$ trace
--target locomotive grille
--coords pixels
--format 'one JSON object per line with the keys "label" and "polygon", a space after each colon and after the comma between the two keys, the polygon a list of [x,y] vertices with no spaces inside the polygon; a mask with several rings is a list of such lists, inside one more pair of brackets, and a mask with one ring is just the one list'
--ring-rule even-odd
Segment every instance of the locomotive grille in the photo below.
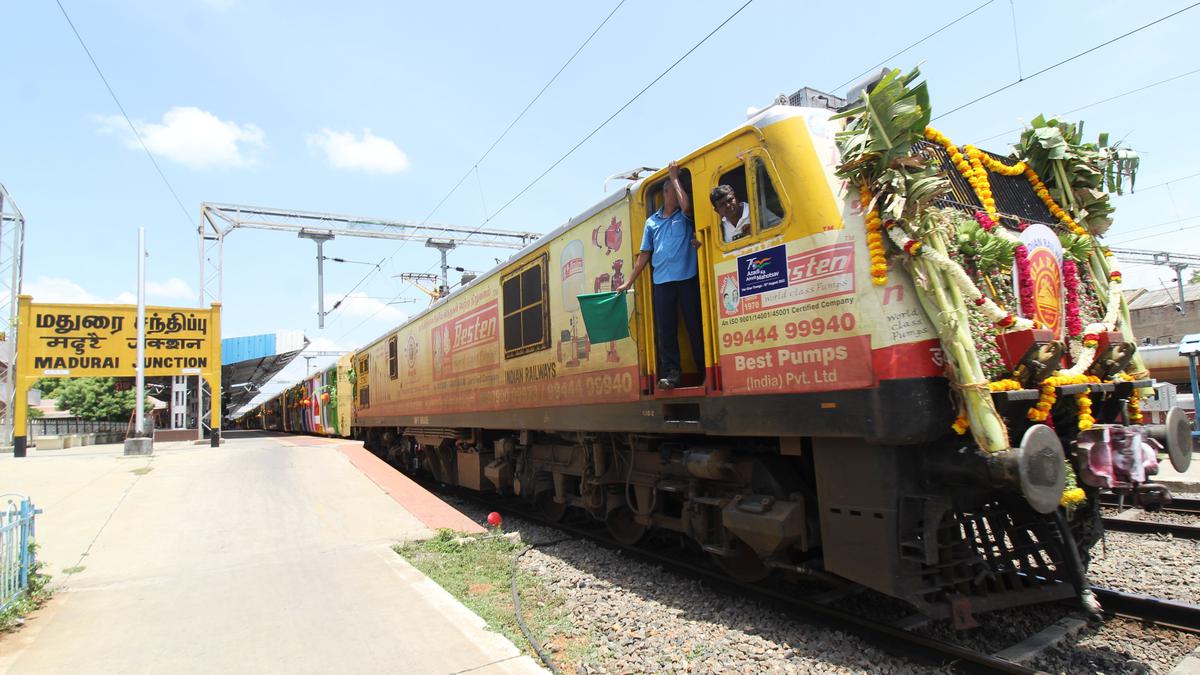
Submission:
{"label": "locomotive grille", "polygon": [[[1015,220],[1051,225],[1056,222],[1044,203],[1037,196],[1032,186],[1023,175],[1007,176],[989,172],[988,175],[997,210],[1009,221],[1008,225],[1016,225]],[[914,150],[939,167],[942,173],[948,177],[951,185],[951,193],[938,201],[939,205],[954,208],[972,213],[983,208],[969,183],[956,169],[943,146],[922,139],[915,144]],[[989,152],[989,156],[1010,164],[1011,159]]]}
{"label": "locomotive grille", "polygon": [[1053,537],[1051,525],[1027,509],[1010,509],[999,502],[990,502],[970,511],[946,511],[936,529],[938,559],[931,564],[925,559],[925,544],[919,535],[905,538],[901,546],[903,557],[920,565],[919,596],[928,605],[942,605],[953,596],[969,597],[975,610],[997,609],[1030,601],[1029,595],[1044,595],[1050,591],[1056,596],[1070,595],[1073,591],[1068,582],[1060,543]]}

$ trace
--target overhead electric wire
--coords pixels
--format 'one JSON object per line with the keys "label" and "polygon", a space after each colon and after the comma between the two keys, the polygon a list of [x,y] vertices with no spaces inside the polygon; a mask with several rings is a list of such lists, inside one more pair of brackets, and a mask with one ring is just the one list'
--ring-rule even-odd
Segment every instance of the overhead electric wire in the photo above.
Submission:
{"label": "overhead electric wire", "polygon": [[1174,230],[1167,230],[1146,234],[1147,231],[1162,228],[1173,225],[1177,225],[1183,222],[1199,219],[1200,215],[1184,217],[1149,225],[1132,228],[1118,235],[1113,235],[1118,238],[1133,234],[1139,235],[1117,241],[1107,242],[1111,246],[1121,246],[1127,243],[1144,239],[1162,236],[1174,233],[1180,231],[1194,228],[1195,226],[1180,227]]}
{"label": "overhead electric wire", "polygon": [[523,195],[549,173],[626,109],[635,102],[647,91],[664,77],[751,4],[755,0],[747,0],[743,4],[676,60],[665,70],[648,83],[637,93],[566,152],[483,222],[476,231],[480,229]]}
{"label": "overhead electric wire", "polygon": [[[1200,72],[1200,67],[1181,74],[1149,84],[1137,87],[1137,88],[1068,110],[1058,113],[1058,115],[1067,115],[1121,98],[1195,74]],[[1023,130],[1019,128],[1014,128],[979,140],[974,144],[978,145],[990,140],[1016,132]],[[1149,188],[1141,188],[1142,191]]]}
{"label": "overhead electric wire", "polygon": [[[479,231],[491,220],[522,196],[542,179],[595,135],[669,73],[752,3],[755,0],[746,0],[744,3],[652,80],[608,117],[573,146],[546,169],[478,226],[475,231],[466,235],[464,239]],[[377,310],[341,337],[357,329],[378,314]],[[426,270],[433,269],[436,263]]]}
{"label": "overhead electric wire", "polygon": [[1019,37],[1015,11],[1015,5],[1013,0],[1009,0],[1013,31],[1014,45],[1014,50],[1018,72],[1018,77],[1023,79],[1023,70],[1021,61]]}
{"label": "overhead electric wire", "polygon": [[829,89],[830,92],[836,92],[866,75],[886,65],[893,59],[901,55],[977,12],[996,0],[987,0],[987,1],[907,46],[877,64],[837,86]]}
{"label": "overhead electric wire", "polygon": [[55,0],[61,12],[107,90],[138,142],[149,158],[160,178],[171,194],[185,216],[189,225],[193,225],[192,219],[175,189],[165,175],[155,157],[146,144],[93,56],[60,0]]}
{"label": "overhead electric wire", "polygon": [[596,27],[538,92],[527,104],[457,182],[441,199],[430,212],[421,222],[423,226],[454,193],[469,176],[474,169],[481,163],[537,101],[604,26],[626,1],[620,0],[603,20]]}
{"label": "overhead electric wire", "polygon": [[1129,194],[1140,194],[1146,191],[1157,188],[1171,185],[1171,184],[1198,177],[1200,177],[1200,172],[1189,174],[1189,175],[1162,182],[1160,183],[1145,187],[1139,187],[1138,192]]}
{"label": "overhead electric wire", "polygon": [[985,100],[1012,87],[1035,78],[1043,74],[1100,49],[1194,8],[1200,6],[1200,2],[1197,2],[1108,40],[1040,70],[1027,77],[1020,78],[937,116],[933,120],[940,119]]}
{"label": "overhead electric wire", "polygon": [[380,263],[374,263],[373,268],[366,273],[343,297],[333,304],[330,309],[326,312],[326,315],[330,314],[341,306],[341,304],[353,294],[371,275],[380,270],[382,265],[386,259],[381,259]]}
{"label": "overhead electric wire", "polygon": [[[425,225],[473,172],[478,176],[477,167],[506,136],[599,32],[627,0],[620,0],[613,8],[554,74],[513,119],[500,134],[455,184],[420,222],[420,226]],[[384,260],[391,261],[409,241],[405,240]],[[365,278],[355,285],[355,289],[363,283]],[[480,184],[481,196],[483,186]],[[374,270],[367,275],[373,274]]]}

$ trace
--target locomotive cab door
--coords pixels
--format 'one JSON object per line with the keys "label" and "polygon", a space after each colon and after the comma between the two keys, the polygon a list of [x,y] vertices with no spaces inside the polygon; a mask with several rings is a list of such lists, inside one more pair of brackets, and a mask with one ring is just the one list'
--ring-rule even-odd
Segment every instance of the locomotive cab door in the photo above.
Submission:
{"label": "locomotive cab door", "polygon": [[[700,343],[702,354],[698,360],[694,355],[693,343],[682,308],[675,309],[676,341],[682,378],[678,386],[672,389],[661,388],[657,382],[668,373],[661,372],[654,301],[652,269],[645,270],[638,279],[635,301],[642,324],[642,334],[648,337],[639,347],[642,354],[642,392],[659,396],[702,396],[713,389],[713,378],[709,377],[715,353],[712,341],[711,309],[713,304],[708,238],[709,234],[700,224],[696,218],[695,235],[701,244],[696,251],[698,276],[699,310],[701,329]],[[667,181],[666,170],[643,184],[634,209],[634,252],[638,251],[644,234],[645,220],[663,206],[663,191]],[[680,162],[681,182],[693,205],[693,215],[709,207],[706,193],[697,194],[693,189],[693,176],[702,173],[705,161],[702,156]]]}

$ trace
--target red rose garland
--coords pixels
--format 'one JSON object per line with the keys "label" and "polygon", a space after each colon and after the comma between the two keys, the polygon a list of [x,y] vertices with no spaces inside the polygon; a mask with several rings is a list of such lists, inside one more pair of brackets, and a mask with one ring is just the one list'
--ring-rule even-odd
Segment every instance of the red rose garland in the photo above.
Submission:
{"label": "red rose garland", "polygon": [[982,229],[989,232],[996,226],[995,222],[989,215],[982,211],[974,211],[974,217]]}
{"label": "red rose garland", "polygon": [[1077,268],[1075,262],[1068,258],[1064,258],[1062,266],[1067,299],[1067,314],[1066,318],[1068,333],[1071,338],[1080,334],[1083,329],[1080,317],[1080,310],[1078,302],[1078,281]]}
{"label": "red rose garland", "polygon": [[1020,306],[1023,316],[1032,319],[1036,311],[1036,305],[1032,280],[1029,264],[1027,248],[1022,244],[1018,244],[1014,250],[1014,261],[1017,271],[1019,287]]}

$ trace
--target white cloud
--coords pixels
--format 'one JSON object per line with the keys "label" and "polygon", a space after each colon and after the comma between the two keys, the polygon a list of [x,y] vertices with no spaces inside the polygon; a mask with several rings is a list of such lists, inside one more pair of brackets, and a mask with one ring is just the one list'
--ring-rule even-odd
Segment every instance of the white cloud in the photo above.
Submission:
{"label": "white cloud", "polygon": [[[35,279],[24,283],[22,291],[32,296],[35,302],[98,304],[137,304],[136,292],[123,291],[112,297],[99,296],[91,292],[81,285],[67,278],[40,276]],[[197,295],[186,282],[174,277],[162,282],[147,281],[147,301],[153,303],[157,302],[185,300],[184,305],[190,305]],[[167,304],[181,304],[175,301]]]}
{"label": "white cloud", "polygon": [[309,134],[306,138],[308,144],[323,151],[328,162],[335,168],[387,174],[397,173],[406,170],[410,164],[407,155],[391,140],[374,135],[369,129],[364,129],[360,139],[352,132],[341,132],[323,128],[319,133]]}
{"label": "white cloud", "polygon": [[[146,145],[153,154],[196,169],[249,167],[257,163],[255,151],[265,147],[265,132],[254,124],[239,125],[235,122],[222,120],[213,114],[195,107],[172,107],[164,114],[161,123],[146,122],[135,119],[134,124]],[[128,147],[138,149],[140,145],[123,118],[119,116],[100,117],[101,132],[120,135]]]}
{"label": "white cloud", "polygon": [[326,294],[325,305],[327,311],[331,311],[335,302],[342,301],[336,310],[336,314],[341,314],[348,318],[369,318],[374,321],[381,321],[396,324],[408,319],[409,314],[399,309],[395,305],[391,305],[384,301],[368,296],[364,293],[358,292],[346,296],[344,301],[341,294]]}
{"label": "white cloud", "polygon": [[151,281],[146,281],[146,292],[148,299],[154,299],[187,300],[192,301],[199,296],[184,280],[173,277],[161,282]]}
{"label": "white cloud", "polygon": [[31,295],[35,302],[70,303],[104,303],[117,302],[117,300],[102,298],[93,294],[82,286],[66,278],[40,276],[32,281],[25,281],[22,286],[22,292]]}

